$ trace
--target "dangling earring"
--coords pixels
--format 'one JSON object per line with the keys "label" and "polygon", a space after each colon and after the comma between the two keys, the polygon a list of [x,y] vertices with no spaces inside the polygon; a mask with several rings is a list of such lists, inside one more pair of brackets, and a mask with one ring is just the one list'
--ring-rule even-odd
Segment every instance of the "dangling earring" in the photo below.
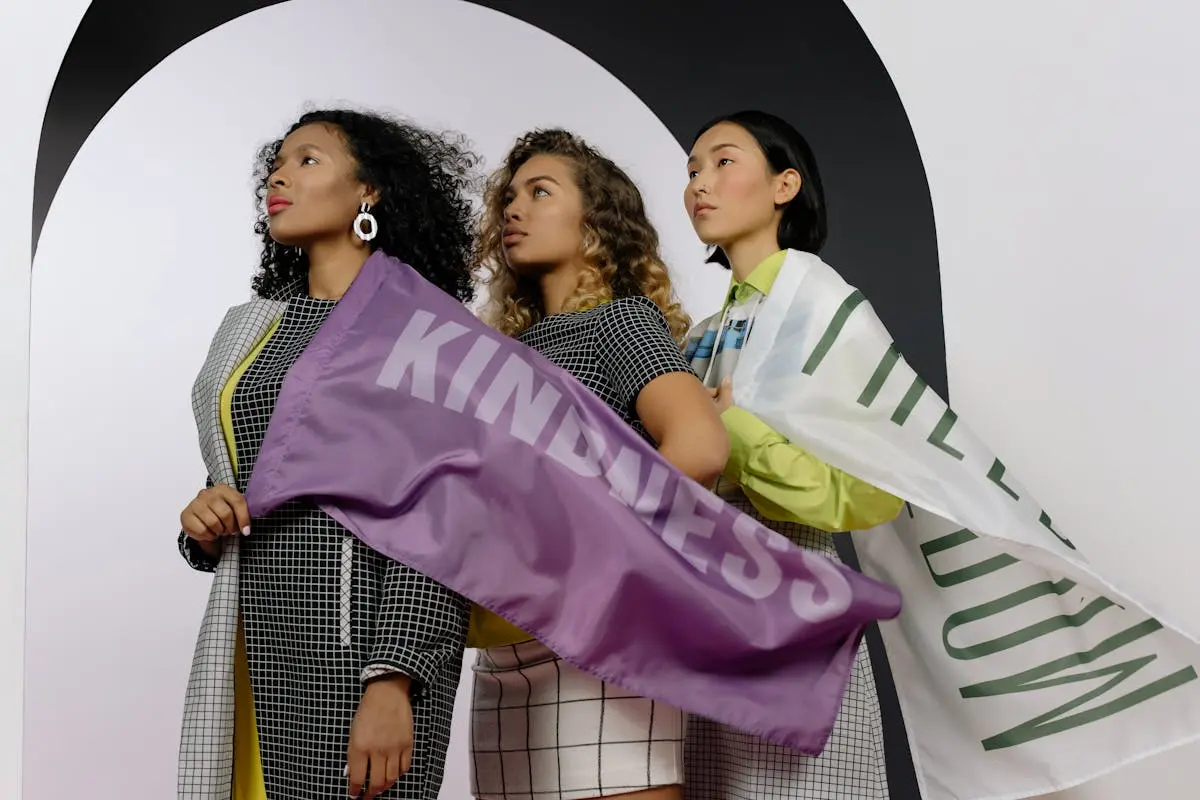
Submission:
{"label": "dangling earring", "polygon": [[[360,212],[354,221],[353,226],[354,233],[364,242],[368,242],[375,238],[378,231],[376,219],[369,211],[370,205],[364,201],[360,207]],[[368,229],[366,231],[362,230],[365,223]]]}

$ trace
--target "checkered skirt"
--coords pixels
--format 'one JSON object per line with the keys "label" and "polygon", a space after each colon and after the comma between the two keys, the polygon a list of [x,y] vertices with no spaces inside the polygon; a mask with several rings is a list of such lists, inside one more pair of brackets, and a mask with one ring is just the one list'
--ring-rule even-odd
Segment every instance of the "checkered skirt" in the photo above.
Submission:
{"label": "checkered skirt", "polygon": [[[685,752],[685,800],[885,800],[889,798],[882,719],[869,652],[864,642],[858,651],[845,697],[824,752],[818,757],[810,757],[716,722],[693,716],[688,721]],[[839,560],[831,535],[809,526],[765,520],[739,488],[722,478],[717,490],[724,500],[797,544],[834,560]]]}
{"label": "checkered skirt", "polygon": [[684,714],[680,710],[626,692],[583,672],[562,661],[544,645],[535,640],[515,645],[479,650],[474,670],[474,697],[472,713],[472,776],[475,796],[481,800],[581,800],[679,784],[683,781]]}

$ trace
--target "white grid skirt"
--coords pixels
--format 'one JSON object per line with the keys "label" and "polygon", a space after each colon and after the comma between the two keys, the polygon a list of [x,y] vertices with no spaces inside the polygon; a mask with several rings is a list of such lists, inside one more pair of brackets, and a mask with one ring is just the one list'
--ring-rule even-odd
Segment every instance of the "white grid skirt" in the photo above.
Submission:
{"label": "white grid skirt", "polygon": [[634,792],[683,783],[683,746],[685,715],[678,709],[631,694],[583,672],[561,660],[537,640],[477,651],[472,708],[472,777],[475,796],[481,800],[579,800]]}

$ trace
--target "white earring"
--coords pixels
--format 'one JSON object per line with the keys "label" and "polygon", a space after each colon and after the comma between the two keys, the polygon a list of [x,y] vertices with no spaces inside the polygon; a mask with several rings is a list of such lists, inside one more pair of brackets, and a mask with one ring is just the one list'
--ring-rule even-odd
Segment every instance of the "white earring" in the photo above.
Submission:
{"label": "white earring", "polygon": [[[363,202],[360,207],[360,212],[355,219],[353,226],[354,233],[363,241],[368,242],[375,238],[378,232],[377,223],[375,217],[369,213],[369,203]],[[364,223],[367,228],[364,232]]]}

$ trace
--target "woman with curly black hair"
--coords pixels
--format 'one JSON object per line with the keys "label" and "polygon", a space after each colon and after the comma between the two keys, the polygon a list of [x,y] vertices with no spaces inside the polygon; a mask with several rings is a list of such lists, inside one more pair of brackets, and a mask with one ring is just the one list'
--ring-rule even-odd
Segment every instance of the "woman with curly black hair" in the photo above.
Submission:
{"label": "woman with curly black hair", "polygon": [[258,197],[263,209],[255,229],[264,240],[260,268],[252,283],[258,297],[227,312],[192,391],[208,485],[181,513],[180,551],[194,569],[216,573],[189,680],[180,753],[178,797],[211,800],[325,800],[336,796],[436,800],[441,782],[469,609],[463,598],[423,575],[368,548],[309,499],[295,500],[252,523],[243,497],[284,379],[375,250],[403,260],[444,291],[465,302],[471,298],[472,211],[465,193],[477,162],[458,140],[373,114],[333,109],[308,113],[259,154]]}

